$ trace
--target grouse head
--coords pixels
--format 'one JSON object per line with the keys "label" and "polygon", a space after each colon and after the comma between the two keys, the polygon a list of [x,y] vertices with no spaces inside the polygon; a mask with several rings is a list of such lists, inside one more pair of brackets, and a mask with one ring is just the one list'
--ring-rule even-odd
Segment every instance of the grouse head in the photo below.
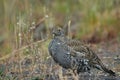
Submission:
{"label": "grouse head", "polygon": [[54,34],[54,37],[64,37],[65,36],[64,31],[63,29],[59,27],[55,27],[54,29],[53,27],[52,34]]}

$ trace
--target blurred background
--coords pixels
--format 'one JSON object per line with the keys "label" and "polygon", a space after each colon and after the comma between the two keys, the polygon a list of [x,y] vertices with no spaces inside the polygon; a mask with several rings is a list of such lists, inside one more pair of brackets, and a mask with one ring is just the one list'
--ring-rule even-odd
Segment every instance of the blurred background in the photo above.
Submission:
{"label": "blurred background", "polygon": [[[43,34],[39,34],[41,33],[47,34],[49,29],[50,28],[58,24],[64,26],[62,25],[67,25],[69,20],[71,21],[70,28],[71,26],[71,34],[72,38],[74,38],[86,40],[93,43],[97,43],[106,41],[108,42],[109,41],[117,38],[119,41],[120,31],[120,0],[90,0],[92,1],[86,0],[82,1],[82,0],[37,0],[12,0],[13,1],[7,0],[1,0],[0,3],[0,50],[0,57],[5,54],[7,54],[14,49],[19,41],[18,40],[20,39],[16,39],[19,33],[22,37],[23,36],[22,33],[26,33],[30,28],[37,25],[37,26],[34,31],[34,39],[42,39],[39,37]],[[47,19],[42,19],[45,18]]]}
{"label": "blurred background", "polygon": [[[56,25],[60,25],[64,27],[65,27],[69,26],[70,30],[69,34],[68,34],[71,38],[85,41],[92,44],[97,45],[104,46],[103,48],[105,49],[109,47],[109,50],[111,50],[114,52],[116,51],[117,56],[119,56],[120,46],[120,0],[0,0],[0,59],[3,60],[11,56],[12,53],[19,53],[19,49],[24,51],[21,53],[25,53],[25,55],[29,53],[28,47],[32,45],[36,42],[47,39],[44,46],[45,50],[47,50],[47,46],[51,38],[50,32],[52,27]],[[66,31],[68,31],[68,28],[66,28]],[[110,53],[113,54],[115,53]]]}

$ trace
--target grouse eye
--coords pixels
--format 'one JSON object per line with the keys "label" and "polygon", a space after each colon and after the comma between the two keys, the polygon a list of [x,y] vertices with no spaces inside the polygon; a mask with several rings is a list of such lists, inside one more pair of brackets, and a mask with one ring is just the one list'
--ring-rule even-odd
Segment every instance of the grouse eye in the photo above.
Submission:
{"label": "grouse eye", "polygon": [[59,27],[58,31],[60,32],[61,30]]}

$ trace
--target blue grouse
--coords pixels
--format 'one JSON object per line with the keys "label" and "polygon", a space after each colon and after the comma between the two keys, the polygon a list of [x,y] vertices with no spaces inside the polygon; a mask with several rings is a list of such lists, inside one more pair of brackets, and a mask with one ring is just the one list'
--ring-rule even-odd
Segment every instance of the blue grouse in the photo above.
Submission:
{"label": "blue grouse", "polygon": [[92,68],[96,68],[97,69],[105,72],[110,74],[111,75],[115,76],[115,72],[114,72],[111,70],[106,68],[103,64],[99,58],[92,49],[91,50],[88,46],[81,42],[77,40],[72,40],[67,38],[64,33],[64,30],[60,28],[54,28],[52,34],[53,32],[54,36],[48,47],[50,55],[52,56],[53,60],[61,66],[66,69],[72,69],[74,73],[74,71],[76,71],[78,75],[81,72],[89,72]]}

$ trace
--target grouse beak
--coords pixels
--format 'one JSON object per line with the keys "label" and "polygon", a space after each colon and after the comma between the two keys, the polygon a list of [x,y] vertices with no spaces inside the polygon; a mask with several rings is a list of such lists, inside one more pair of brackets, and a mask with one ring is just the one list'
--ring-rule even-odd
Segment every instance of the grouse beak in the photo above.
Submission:
{"label": "grouse beak", "polygon": [[52,34],[56,35],[57,33],[57,32],[53,30],[52,33]]}
{"label": "grouse beak", "polygon": [[52,33],[53,34],[55,34],[54,30]]}

